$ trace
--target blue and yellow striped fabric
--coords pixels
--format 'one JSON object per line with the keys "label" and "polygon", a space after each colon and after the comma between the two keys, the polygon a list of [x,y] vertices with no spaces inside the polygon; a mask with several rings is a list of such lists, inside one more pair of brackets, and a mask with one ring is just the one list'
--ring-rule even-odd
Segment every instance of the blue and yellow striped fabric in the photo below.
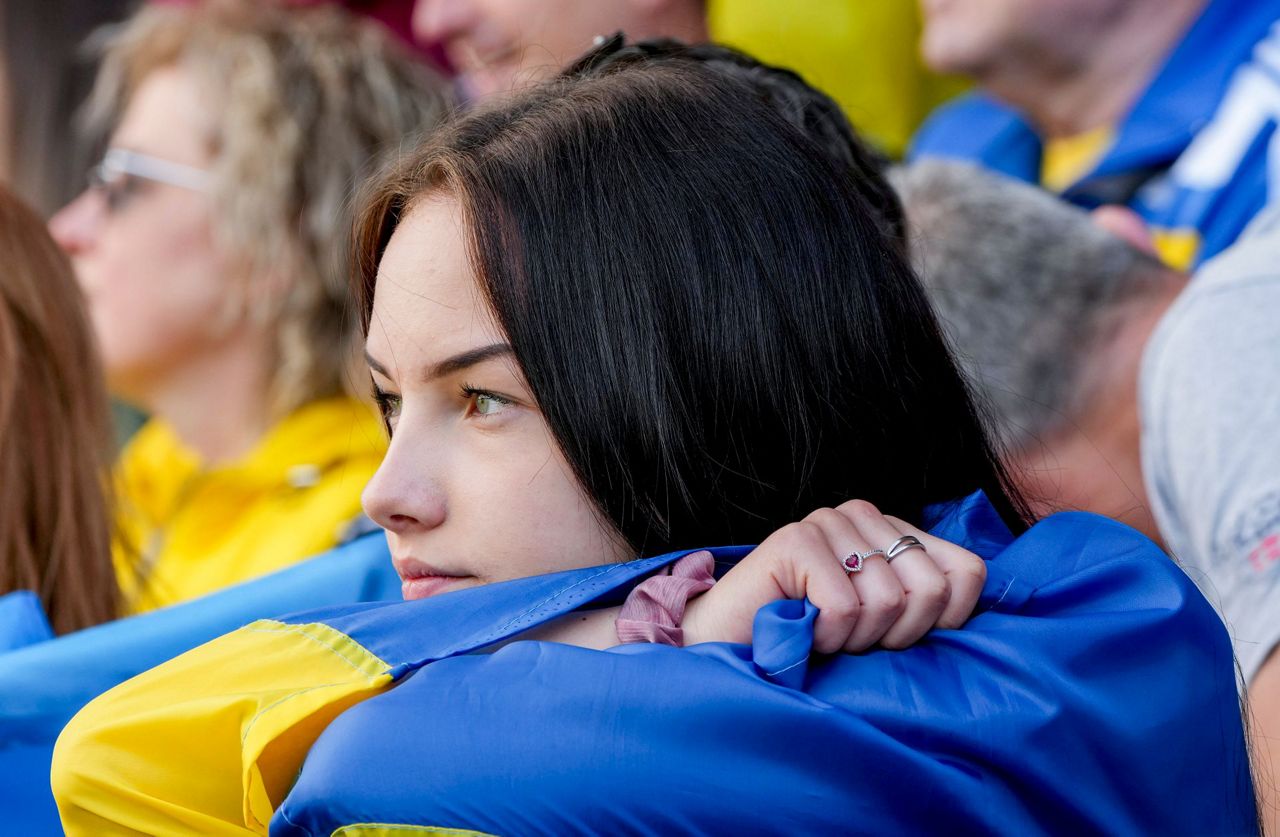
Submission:
{"label": "blue and yellow striped fabric", "polygon": [[4,812],[5,833],[47,834],[57,832],[58,816],[49,785],[49,770],[54,744],[64,725],[91,699],[132,677],[205,642],[262,617],[321,606],[399,599],[399,581],[391,564],[385,538],[380,531],[279,572],[184,604],[116,621],[0,654],[0,777],[0,811]]}

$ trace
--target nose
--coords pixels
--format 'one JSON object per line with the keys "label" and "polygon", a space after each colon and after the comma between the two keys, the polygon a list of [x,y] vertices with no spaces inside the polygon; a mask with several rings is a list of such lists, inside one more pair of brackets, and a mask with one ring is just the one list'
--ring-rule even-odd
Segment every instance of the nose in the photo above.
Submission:
{"label": "nose", "polygon": [[96,239],[100,220],[100,212],[92,195],[87,189],[71,202],[58,211],[49,221],[49,229],[52,236],[62,249],[70,256],[78,256],[91,247]]}
{"label": "nose", "polygon": [[432,468],[413,455],[407,443],[408,434],[398,434],[393,440],[382,463],[367,485],[362,496],[363,507],[368,517],[383,528],[398,535],[407,535],[428,531],[441,525],[445,521],[447,505],[445,493],[431,474]]}
{"label": "nose", "polygon": [[468,27],[471,14],[471,0],[417,0],[413,10],[411,26],[415,38],[421,43],[429,46],[443,43],[454,37]]}

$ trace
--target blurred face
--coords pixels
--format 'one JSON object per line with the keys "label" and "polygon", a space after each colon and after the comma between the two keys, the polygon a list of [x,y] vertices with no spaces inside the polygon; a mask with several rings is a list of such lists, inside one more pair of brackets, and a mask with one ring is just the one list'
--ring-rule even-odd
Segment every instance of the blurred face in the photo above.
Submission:
{"label": "blurred face", "polygon": [[[205,192],[124,174],[107,189],[88,189],[51,219],[51,233],[70,256],[86,296],[111,388],[120,396],[147,408],[150,392],[235,336],[228,327],[226,265],[213,241],[213,219],[210,198]],[[205,99],[191,77],[179,68],[166,68],[151,73],[140,83],[109,145],[201,170],[210,164],[210,113],[199,103]]]}
{"label": "blurred face", "polygon": [[1123,10],[1124,0],[920,0],[924,21],[921,49],[927,63],[936,71],[963,74],[983,80],[1008,65],[1017,66],[1026,60],[1056,63],[1086,54],[1095,33]]}
{"label": "blurred face", "polygon": [[397,226],[381,262],[366,353],[392,440],[384,462],[364,492],[364,509],[384,529],[407,600],[470,586],[616,561],[630,556],[609,526],[602,524],[557,447],[499,328],[494,324],[465,253],[464,232],[456,202],[442,195],[422,202]]}
{"label": "blurred face", "polygon": [[416,37],[424,43],[441,45],[459,74],[459,80],[468,96],[478,98],[522,87],[553,75],[565,64],[590,48],[595,36],[622,30],[633,36],[643,33],[651,23],[643,13],[646,3],[633,0],[417,0],[412,23]]}

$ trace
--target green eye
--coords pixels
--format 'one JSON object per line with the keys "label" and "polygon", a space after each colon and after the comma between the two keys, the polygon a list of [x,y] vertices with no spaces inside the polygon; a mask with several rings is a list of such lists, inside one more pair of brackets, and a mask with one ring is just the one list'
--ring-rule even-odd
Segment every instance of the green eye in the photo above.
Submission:
{"label": "green eye", "polygon": [[498,414],[513,403],[510,399],[485,390],[478,389],[469,385],[463,385],[462,392],[468,403],[466,415],[486,417]]}
{"label": "green eye", "polygon": [[474,409],[477,414],[482,415],[490,415],[499,412],[507,403],[487,393],[476,393],[474,399]]}

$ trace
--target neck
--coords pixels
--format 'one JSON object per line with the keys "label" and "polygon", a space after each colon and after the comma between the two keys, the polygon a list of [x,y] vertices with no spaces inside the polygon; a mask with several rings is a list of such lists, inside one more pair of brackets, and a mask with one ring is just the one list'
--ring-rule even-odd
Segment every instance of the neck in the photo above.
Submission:
{"label": "neck", "polygon": [[1090,511],[1127,524],[1159,543],[1161,538],[1152,513],[1144,484],[1139,453],[1139,425],[1136,401],[1127,409],[1093,408],[1089,415],[1068,428],[1063,429],[1018,455],[1011,464],[1013,472],[1038,517],[1067,509]]}
{"label": "neck", "polygon": [[184,444],[198,454],[205,466],[211,467],[241,458],[254,447],[271,426],[269,398],[270,373],[262,359],[272,357],[267,341],[244,338],[185,366],[180,372],[148,387],[146,395],[138,400],[148,412],[169,424]]}
{"label": "neck", "polygon": [[1118,123],[1143,93],[1181,38],[1202,11],[1209,0],[1123,0],[1114,14],[1090,29],[1088,40],[1066,54],[1041,45],[1010,51],[1019,57],[1003,62],[979,81],[998,97],[1022,111],[1041,136],[1048,139],[1069,136]]}
{"label": "neck", "polygon": [[1146,492],[1141,460],[1138,378],[1144,346],[1162,316],[1185,285],[1185,280],[1170,278],[1164,291],[1151,297],[1142,309],[1116,312],[1121,324],[1115,334],[1097,349],[1090,377],[1099,382],[1089,394],[1088,407],[1071,422],[1011,458],[1010,468],[1038,516],[1066,509],[1091,511],[1127,524],[1163,545]]}

